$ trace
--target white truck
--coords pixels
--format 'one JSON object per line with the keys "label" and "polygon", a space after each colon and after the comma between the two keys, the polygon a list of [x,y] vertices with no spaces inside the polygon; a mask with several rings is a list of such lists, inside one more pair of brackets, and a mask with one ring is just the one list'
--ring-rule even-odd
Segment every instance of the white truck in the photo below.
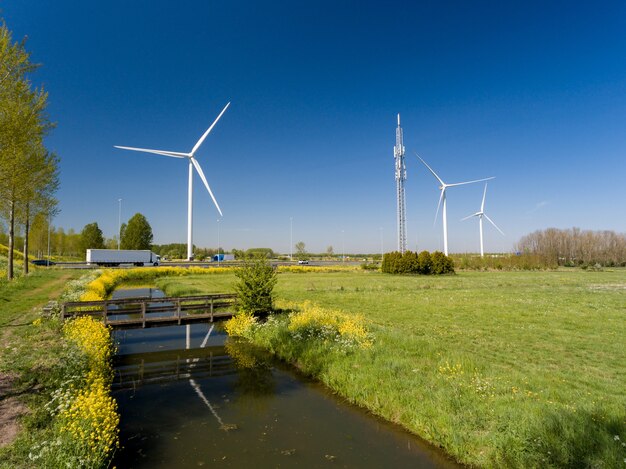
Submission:
{"label": "white truck", "polygon": [[148,250],[126,250],[104,249],[87,249],[86,254],[86,260],[87,264],[95,264],[101,266],[117,266],[121,264],[131,264],[137,266],[158,266],[160,263],[160,256]]}

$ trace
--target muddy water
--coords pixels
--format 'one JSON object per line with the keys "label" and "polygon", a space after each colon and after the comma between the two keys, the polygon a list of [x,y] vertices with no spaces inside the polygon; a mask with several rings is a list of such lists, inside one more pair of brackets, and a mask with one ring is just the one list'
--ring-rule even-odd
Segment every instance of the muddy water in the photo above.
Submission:
{"label": "muddy water", "polygon": [[[281,467],[412,468],[444,468],[457,467],[438,452],[408,433],[336,398],[323,387],[304,378],[260,351],[228,340],[224,332],[208,323],[115,332],[119,350],[116,361],[115,396],[121,415],[121,447],[113,464],[120,468],[179,468],[192,467],[277,468]],[[122,295],[137,295],[136,291]]]}

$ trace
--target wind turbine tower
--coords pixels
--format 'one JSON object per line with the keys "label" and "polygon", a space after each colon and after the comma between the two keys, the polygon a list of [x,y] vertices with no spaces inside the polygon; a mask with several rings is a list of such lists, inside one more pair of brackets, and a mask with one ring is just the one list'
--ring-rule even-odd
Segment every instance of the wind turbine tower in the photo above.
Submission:
{"label": "wind turbine tower", "polygon": [[395,172],[397,199],[397,207],[398,251],[404,254],[406,250],[407,235],[406,232],[406,214],[405,191],[406,172],[405,159],[405,148],[403,144],[403,132],[400,123],[400,116],[398,113],[397,118],[398,125],[396,131],[396,145],[394,146]]}
{"label": "wind turbine tower", "polygon": [[193,176],[194,168],[200,177],[219,213],[222,216],[221,210],[212,192],[201,167],[195,158],[195,154],[229,106],[229,101],[211,125],[200,138],[189,153],[150,149],[121,146],[114,147],[121,149],[148,153],[188,160],[188,234],[187,239],[188,243],[187,256],[187,260],[193,260],[192,222],[193,218]]}

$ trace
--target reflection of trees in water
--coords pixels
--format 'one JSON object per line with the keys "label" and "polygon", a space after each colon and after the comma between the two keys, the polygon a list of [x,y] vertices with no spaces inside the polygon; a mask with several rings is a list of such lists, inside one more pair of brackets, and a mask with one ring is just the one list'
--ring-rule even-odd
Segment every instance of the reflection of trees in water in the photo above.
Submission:
{"label": "reflection of trees in water", "polygon": [[[226,350],[235,362],[238,371],[237,376],[237,380],[234,386],[238,395],[237,400],[245,400],[247,397],[256,398],[274,395],[276,388],[276,384],[271,369],[271,364],[265,352],[245,341],[229,338],[225,344]],[[251,400],[251,402],[259,403],[257,401]]]}

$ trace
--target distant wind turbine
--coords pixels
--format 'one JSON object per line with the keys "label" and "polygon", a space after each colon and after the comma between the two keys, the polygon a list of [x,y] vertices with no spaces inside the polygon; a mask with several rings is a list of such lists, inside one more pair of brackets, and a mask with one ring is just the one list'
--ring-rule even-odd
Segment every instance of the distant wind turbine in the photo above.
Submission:
{"label": "distant wind turbine", "polygon": [[418,158],[428,169],[439,182],[441,184],[439,188],[441,192],[435,218],[435,224],[439,210],[443,200],[442,215],[443,226],[444,246],[444,254],[448,256],[448,247],[447,224],[447,214],[446,193],[446,189],[450,187],[474,183],[494,179],[494,177],[486,178],[464,182],[450,184],[446,184],[420,156],[415,153]]}
{"label": "distant wind turbine", "polygon": [[200,138],[189,153],[176,152],[159,150],[119,146],[115,146],[116,148],[135,151],[150,153],[177,158],[186,158],[189,160],[188,181],[188,230],[187,239],[188,243],[187,260],[193,260],[192,223],[193,201],[193,169],[194,166],[221,216],[222,212],[211,190],[204,174],[199,164],[194,156],[197,151],[231,103],[230,101],[223,109],[212,124]]}
{"label": "distant wind turbine", "polygon": [[487,219],[503,236],[504,234],[500,229],[484,212],[485,199],[486,197],[487,183],[485,186],[480,211],[466,217],[461,220],[462,221],[466,220],[473,217],[479,217],[480,244],[480,253],[481,257],[484,257],[483,240],[483,217]]}

